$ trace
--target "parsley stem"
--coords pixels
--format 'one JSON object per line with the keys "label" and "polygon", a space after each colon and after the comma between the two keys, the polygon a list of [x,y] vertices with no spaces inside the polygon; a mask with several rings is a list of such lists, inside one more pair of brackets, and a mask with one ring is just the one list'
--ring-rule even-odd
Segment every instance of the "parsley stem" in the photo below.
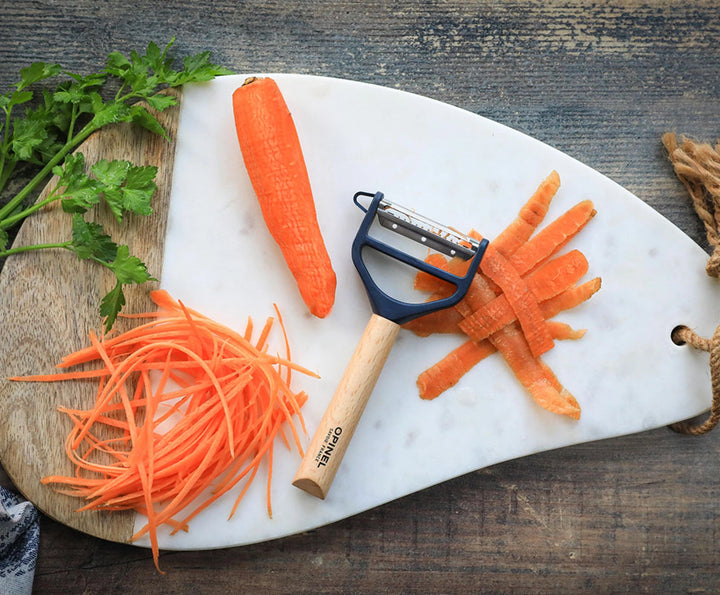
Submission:
{"label": "parsley stem", "polygon": [[67,142],[71,142],[73,135],[75,125],[78,115],[78,104],[73,104],[70,121],[68,127],[67,138]]}
{"label": "parsley stem", "polygon": [[76,135],[66,143],[30,181],[6,204],[0,210],[0,221],[2,221],[20,205],[31,192],[51,173],[53,168],[61,162],[72,149],[79,144],[95,131],[96,127],[90,122]]}
{"label": "parsley stem", "polygon": [[13,160],[5,161],[5,155],[3,154],[0,158],[0,193],[2,192],[11,177],[14,170],[17,164],[17,160]]}
{"label": "parsley stem", "polygon": [[122,92],[125,88],[126,84],[124,81],[120,86],[115,96],[115,101],[120,101],[120,96]]}
{"label": "parsley stem", "polygon": [[20,221],[54,201],[60,198],[52,192],[46,199],[35,203],[26,209],[8,217],[0,221],[0,229],[8,229]]}
{"label": "parsley stem", "polygon": [[71,240],[64,242],[41,244],[37,244],[12,248],[0,252],[0,258],[15,254],[32,251],[55,248],[60,248],[69,249],[72,244]]}
{"label": "parsley stem", "polygon": [[4,175],[5,166],[12,136],[10,129],[11,120],[10,116],[12,107],[4,109],[6,116],[4,125],[2,129],[4,132],[4,136],[0,145],[0,192],[3,188],[10,176],[9,173]]}

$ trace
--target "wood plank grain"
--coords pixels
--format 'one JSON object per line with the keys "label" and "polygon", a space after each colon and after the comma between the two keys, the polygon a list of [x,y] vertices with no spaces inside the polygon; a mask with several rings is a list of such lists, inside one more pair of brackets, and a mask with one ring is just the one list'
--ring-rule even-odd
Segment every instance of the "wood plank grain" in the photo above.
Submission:
{"label": "wood plank grain", "polygon": [[[87,345],[87,334],[91,329],[100,330],[102,322],[99,312],[100,299],[114,286],[114,278],[92,262],[80,261],[70,251],[44,250],[20,254],[8,259],[0,276],[0,335],[4,344],[0,356],[0,436],[0,460],[16,487],[42,511],[63,523],[92,535],[115,541],[128,541],[133,531],[134,513],[77,513],[78,499],[61,495],[51,486],[41,484],[41,478],[50,475],[71,475],[75,471],[64,453],[65,438],[71,428],[71,421],[57,411],[59,405],[84,409],[91,407],[94,394],[93,386],[83,382],[31,383],[8,381],[6,376],[51,373],[63,355]],[[99,209],[95,218],[117,242],[129,245],[130,252],[145,262],[151,275],[160,278],[175,147],[173,143],[128,123],[99,130],[79,147],[89,165],[103,159],[126,159],[138,165],[156,165],[158,189],[153,198],[153,214],[147,217],[128,216],[121,227],[107,209]],[[71,237],[71,220],[56,201],[27,220],[16,237],[15,246],[65,241]],[[130,287],[126,292],[126,312],[153,309],[147,293],[156,283]],[[174,139],[180,107],[161,113],[158,118]],[[56,185],[52,179],[41,194],[39,201]],[[172,91],[180,99],[181,92]],[[125,321],[119,321],[119,331]]]}
{"label": "wood plank grain", "polygon": [[[369,82],[426,95],[489,117],[555,146],[625,186],[704,246],[704,232],[660,145],[660,135],[669,129],[714,143],[720,134],[720,22],[717,0],[576,0],[424,0],[420,2],[325,0],[309,3],[296,0],[177,0],[148,0],[128,8],[128,3],[81,0],[65,4],[22,0],[0,4],[0,92],[8,91],[20,68],[35,60],[59,61],[74,72],[95,72],[111,50],[142,49],[151,39],[161,44],[176,35],[175,56],[209,50],[217,61],[240,72],[267,71],[328,75]],[[35,588],[37,593],[68,592],[101,593],[151,592],[180,593],[272,592],[277,593],[386,592],[669,593],[720,591],[720,505],[717,463],[720,453],[720,430],[702,438],[686,438],[663,429],[541,454],[476,472],[307,534],[241,548],[199,552],[166,552],[161,561],[168,575],[158,576],[147,551],[95,539],[43,517]]]}

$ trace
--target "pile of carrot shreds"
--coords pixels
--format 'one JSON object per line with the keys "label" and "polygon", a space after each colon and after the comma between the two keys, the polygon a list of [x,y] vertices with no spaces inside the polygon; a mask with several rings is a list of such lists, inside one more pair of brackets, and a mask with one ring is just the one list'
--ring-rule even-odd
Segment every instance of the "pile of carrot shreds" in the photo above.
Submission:
{"label": "pile of carrot shreds", "polygon": [[95,361],[101,365],[93,369],[13,378],[28,381],[85,380],[99,384],[94,405],[88,410],[60,408],[74,424],[66,440],[66,453],[76,468],[75,476],[45,476],[43,483],[55,485],[60,492],[86,500],[81,510],[134,510],[147,516],[147,523],[132,537],[133,541],[148,534],[158,571],[158,527],[169,524],[173,533],[187,529],[190,520],[241,482],[245,482],[230,513],[230,518],[263,464],[267,470],[267,510],[271,516],[270,484],[272,476],[273,444],[278,434],[290,449],[291,443],[283,428],[288,426],[298,451],[302,453],[296,422],[306,431],[300,410],[308,396],[290,390],[291,371],[317,376],[290,360],[290,350],[282,319],[276,309],[285,344],[285,357],[268,354],[267,341],[275,320],[270,316],[253,342],[253,324],[250,318],[242,335],[186,307],[162,290],[150,294],[160,311],[132,316],[152,319],[120,335],[99,337],[90,333],[91,346],[64,357],[58,368],[70,368]]}
{"label": "pile of carrot shreds", "polygon": [[[585,331],[572,329],[568,324],[550,320],[559,313],[579,305],[597,292],[601,284],[600,277],[577,285],[588,269],[588,261],[578,249],[557,255],[585,226],[596,213],[592,201],[586,200],[578,203],[535,234],[560,186],[560,177],[554,170],[541,184],[519,212],[515,220],[489,245],[469,291],[456,307],[429,314],[404,326],[422,336],[438,333],[462,333],[467,338],[465,342],[419,376],[418,385],[422,399],[433,399],[454,385],[479,362],[496,352],[500,352],[522,385],[539,405],[553,412],[579,419],[581,410],[577,400],[564,388],[548,365],[540,357],[553,347],[556,340],[581,338]],[[454,292],[450,285],[426,273],[418,273],[415,282],[416,289],[431,292],[430,299],[437,299]],[[428,257],[432,264],[462,275],[469,264],[459,259],[449,259],[434,253]]]}

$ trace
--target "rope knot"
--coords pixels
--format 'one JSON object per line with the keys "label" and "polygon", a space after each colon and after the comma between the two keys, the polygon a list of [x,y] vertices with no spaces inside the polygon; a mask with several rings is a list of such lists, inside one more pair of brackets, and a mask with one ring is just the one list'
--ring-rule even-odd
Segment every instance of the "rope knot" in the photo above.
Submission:
{"label": "rope knot", "polygon": [[720,244],[715,246],[712,254],[706,265],[706,273],[710,276],[714,278],[720,278]]}

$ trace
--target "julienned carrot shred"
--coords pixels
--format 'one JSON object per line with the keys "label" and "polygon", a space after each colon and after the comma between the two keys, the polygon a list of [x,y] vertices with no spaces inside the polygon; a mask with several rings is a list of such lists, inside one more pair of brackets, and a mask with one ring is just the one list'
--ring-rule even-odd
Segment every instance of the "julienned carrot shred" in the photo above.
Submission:
{"label": "julienned carrot shred", "polygon": [[[574,307],[587,300],[599,290],[602,281],[598,277],[581,285],[575,285],[588,269],[588,263],[583,254],[576,250],[560,256],[555,256],[597,214],[590,200],[579,202],[535,234],[560,186],[560,177],[554,170],[541,184],[522,208],[513,222],[491,242],[481,263],[481,267],[464,299],[453,308],[436,312],[408,323],[404,326],[422,337],[437,333],[463,333],[468,339],[433,366],[421,373],[417,382],[422,399],[433,399],[459,382],[463,375],[485,358],[499,351],[517,378],[538,404],[551,411],[577,419],[580,415],[580,407],[576,399],[560,383],[554,373],[538,356],[552,347],[554,340],[580,339],[586,332],[550,319],[560,312]],[[415,288],[431,292],[431,300],[449,295],[449,285],[435,277],[417,274]],[[445,260],[434,256],[433,264],[459,275],[463,274],[462,263],[455,259]],[[471,235],[480,240],[478,232],[471,231]]]}
{"label": "julienned carrot shred", "polygon": [[274,440],[278,436],[291,448],[283,428],[288,428],[301,455],[302,451],[296,422],[305,430],[301,409],[307,398],[305,392],[294,393],[289,384],[293,370],[317,378],[314,373],[291,361],[288,336],[276,306],[276,311],[286,349],[286,357],[268,354],[267,341],[275,320],[269,317],[256,342],[251,342],[253,323],[249,318],[245,332],[238,333],[177,302],[166,291],[155,291],[150,295],[161,311],[141,315],[151,320],[120,335],[103,337],[90,333],[91,346],[64,357],[58,368],[68,368],[87,362],[98,362],[98,369],[11,378],[20,381],[55,381],[84,379],[98,384],[94,406],[87,410],[60,408],[74,424],[65,443],[66,454],[75,467],[75,475],[43,477],[42,483],[55,485],[59,492],[84,499],[85,503],[79,510],[134,510],[147,516],[147,523],[132,537],[133,541],[148,534],[155,563],[159,570],[158,528],[165,523],[175,532],[188,530],[189,521],[241,482],[245,482],[229,514],[233,515],[261,466],[267,469],[267,511],[272,514],[270,493]]}

